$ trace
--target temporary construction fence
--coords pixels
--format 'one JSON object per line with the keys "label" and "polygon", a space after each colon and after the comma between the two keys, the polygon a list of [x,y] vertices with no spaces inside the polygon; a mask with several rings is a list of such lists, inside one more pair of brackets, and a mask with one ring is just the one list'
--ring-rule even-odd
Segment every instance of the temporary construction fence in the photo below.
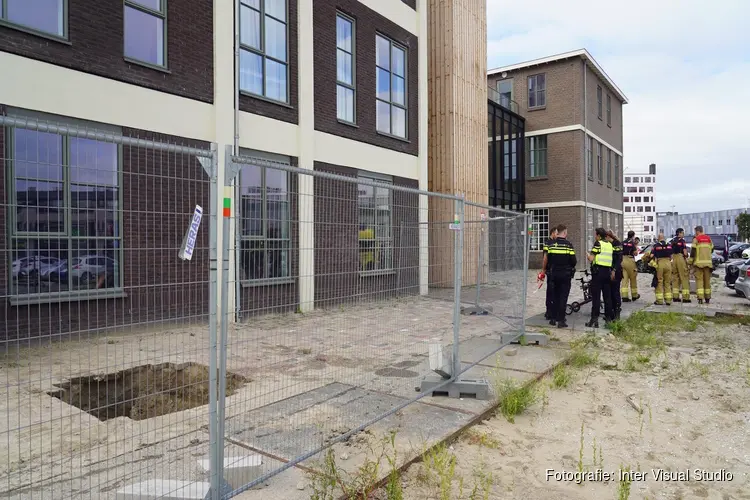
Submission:
{"label": "temporary construction fence", "polygon": [[321,163],[305,169],[280,158],[227,148],[221,163],[216,144],[179,144],[172,138],[126,129],[88,130],[75,123],[50,125],[31,116],[0,117],[0,162],[5,183],[0,191],[5,231],[0,235],[2,356],[0,363],[0,405],[7,416],[0,425],[0,437],[7,451],[0,454],[0,495],[10,498],[109,498],[146,491],[228,498],[265,483],[272,477],[296,465],[306,465],[325,448],[395,414],[421,398],[439,395],[488,397],[487,384],[470,370],[524,333],[528,246],[527,217],[444,194],[421,191],[413,179],[388,177]]}

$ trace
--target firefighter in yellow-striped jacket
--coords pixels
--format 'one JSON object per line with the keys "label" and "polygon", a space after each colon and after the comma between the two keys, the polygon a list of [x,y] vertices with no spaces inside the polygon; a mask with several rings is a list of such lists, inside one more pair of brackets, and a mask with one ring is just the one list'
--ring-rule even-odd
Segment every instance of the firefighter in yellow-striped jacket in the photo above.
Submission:
{"label": "firefighter in yellow-striped jacket", "polygon": [[712,257],[714,249],[713,243],[710,237],[704,233],[702,225],[695,227],[695,237],[692,244],[690,255],[687,263],[693,267],[696,284],[696,293],[699,304],[710,303],[711,295],[711,277],[713,265]]}

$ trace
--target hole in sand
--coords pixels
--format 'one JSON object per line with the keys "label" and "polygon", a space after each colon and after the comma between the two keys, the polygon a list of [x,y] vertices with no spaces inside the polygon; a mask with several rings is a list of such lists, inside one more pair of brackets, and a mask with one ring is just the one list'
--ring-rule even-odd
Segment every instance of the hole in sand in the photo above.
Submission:
{"label": "hole in sand", "polygon": [[[135,420],[142,420],[209,404],[209,370],[207,366],[194,363],[175,364],[169,363],[156,365],[144,365],[110,374],[79,377],[55,385],[60,389],[48,392],[48,395],[55,397],[92,415],[103,421],[113,418],[125,416]],[[237,374],[227,373],[226,394],[230,395],[250,380]]]}

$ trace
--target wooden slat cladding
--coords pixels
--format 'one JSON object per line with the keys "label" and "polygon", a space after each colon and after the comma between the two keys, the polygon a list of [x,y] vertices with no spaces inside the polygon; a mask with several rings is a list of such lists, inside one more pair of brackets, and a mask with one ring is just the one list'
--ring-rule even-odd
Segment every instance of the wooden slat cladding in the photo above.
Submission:
{"label": "wooden slat cladding", "polygon": [[[434,192],[464,195],[466,200],[486,204],[488,200],[487,110],[487,87],[486,2],[479,0],[437,0],[428,2],[429,48],[428,79],[429,91],[429,189]],[[430,236],[430,283],[452,285],[453,267],[453,232],[448,229],[447,222],[454,219],[453,203],[431,201],[430,214],[431,229]],[[478,231],[466,231],[464,245],[463,285],[475,284],[478,247]],[[467,210],[468,220],[479,217],[478,210]]]}

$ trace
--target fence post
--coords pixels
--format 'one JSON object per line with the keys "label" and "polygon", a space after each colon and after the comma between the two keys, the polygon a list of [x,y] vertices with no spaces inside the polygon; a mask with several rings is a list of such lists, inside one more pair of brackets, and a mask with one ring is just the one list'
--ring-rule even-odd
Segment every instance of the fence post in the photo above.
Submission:
{"label": "fence post", "polygon": [[480,306],[481,284],[481,280],[483,276],[483,271],[484,243],[484,233],[485,235],[484,221],[480,221],[480,230],[478,258],[477,275],[477,280],[475,302],[475,306],[478,311]]}
{"label": "fence post", "polygon": [[461,197],[455,200],[455,220],[458,224],[458,230],[454,231],[454,302],[453,325],[453,367],[451,375],[453,380],[457,380],[461,369],[460,350],[459,346],[460,336],[461,308],[462,274],[463,258],[463,236],[465,229],[465,201],[462,194]]}
{"label": "fence post", "polygon": [[209,416],[209,480],[212,500],[218,500],[221,483],[221,477],[219,473],[221,458],[220,453],[217,411],[218,405],[218,375],[217,322],[218,307],[217,303],[218,291],[218,252],[217,243],[218,207],[218,151],[214,148],[212,152],[212,163],[210,177],[209,257],[210,265],[209,288]]}
{"label": "fence post", "polygon": [[403,251],[404,222],[400,219],[399,225],[398,252],[397,263],[396,292],[396,296],[398,297],[402,296],[401,287],[402,259]]}
{"label": "fence post", "polygon": [[530,242],[529,239],[530,235],[528,230],[530,217],[528,213],[523,215],[524,229],[524,240],[523,263],[522,278],[523,276],[522,295],[521,322],[521,332],[519,333],[525,334],[526,317],[525,319],[527,303],[528,275]]}

